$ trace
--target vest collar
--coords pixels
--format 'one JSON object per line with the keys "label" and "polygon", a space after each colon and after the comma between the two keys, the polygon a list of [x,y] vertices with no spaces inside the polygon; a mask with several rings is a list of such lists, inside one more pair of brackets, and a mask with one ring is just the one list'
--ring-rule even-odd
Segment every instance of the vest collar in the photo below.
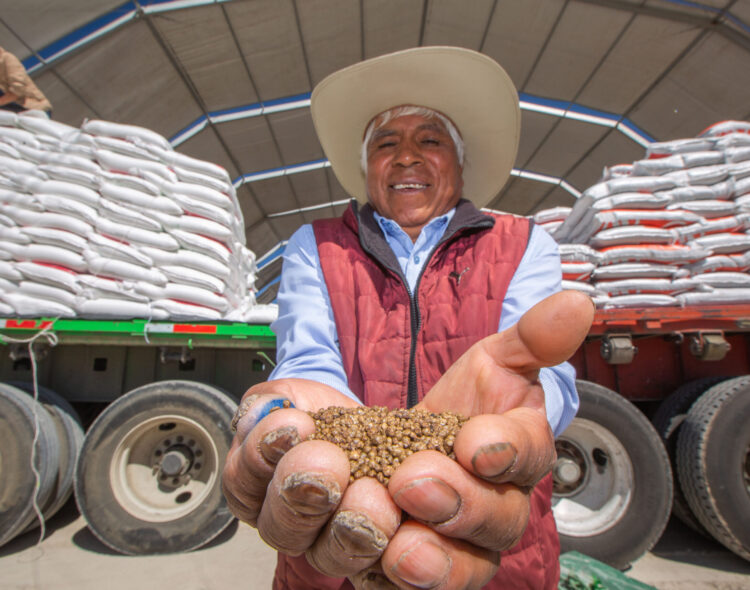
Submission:
{"label": "vest collar", "polygon": [[[360,208],[357,200],[352,200],[349,207],[344,215],[344,221],[354,232],[358,231],[360,242],[364,250],[381,262],[390,270],[401,276],[400,267],[394,253],[388,245],[376,220],[375,220],[373,207],[368,203]],[[438,244],[442,244],[451,239],[454,235],[467,230],[474,230],[489,229],[495,225],[495,218],[476,209],[472,202],[462,198],[457,204],[455,213]]]}

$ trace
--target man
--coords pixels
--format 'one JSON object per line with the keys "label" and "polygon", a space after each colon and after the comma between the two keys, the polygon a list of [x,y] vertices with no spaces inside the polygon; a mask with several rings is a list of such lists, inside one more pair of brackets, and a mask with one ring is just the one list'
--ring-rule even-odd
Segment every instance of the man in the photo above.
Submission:
{"label": "man", "polygon": [[[554,461],[553,433],[563,430],[577,409],[573,369],[564,362],[583,340],[593,317],[593,304],[581,293],[560,292],[560,263],[553,240],[523,217],[479,213],[508,178],[517,150],[520,116],[516,91],[500,65],[478,53],[460,48],[430,47],[398,52],[353,65],[324,79],[312,94],[311,111],[320,141],[342,186],[365,205],[353,204],[340,219],[320,220],[299,229],[287,246],[279,295],[279,319],[272,325],[278,339],[278,364],[269,381],[248,390],[236,419],[237,435],[226,462],[223,485],[230,508],[241,519],[257,527],[262,538],[280,551],[274,589],[341,588],[557,588],[559,545],[551,511],[551,478],[545,476]],[[359,403],[457,412],[471,417],[455,439],[456,462],[431,450],[412,454],[395,470],[387,487],[369,477],[349,482],[348,456],[329,442],[304,439],[315,429],[307,411],[329,406],[355,406]]]}
{"label": "man", "polygon": [[49,115],[52,107],[50,103],[41,91],[30,78],[23,65],[16,56],[0,47],[0,108],[17,112],[21,112],[32,109],[45,111]]}

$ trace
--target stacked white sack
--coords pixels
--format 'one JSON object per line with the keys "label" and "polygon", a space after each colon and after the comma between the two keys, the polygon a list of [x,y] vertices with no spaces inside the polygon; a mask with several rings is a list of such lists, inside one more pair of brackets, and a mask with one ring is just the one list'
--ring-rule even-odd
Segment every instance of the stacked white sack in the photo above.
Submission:
{"label": "stacked white sack", "polygon": [[114,319],[143,318],[186,321],[213,320],[244,321],[267,314],[254,300],[255,255],[246,248],[242,216],[233,186],[226,171],[219,166],[175,152],[165,138],[149,129],[103,121],[87,121],[79,128],[52,121],[32,111],[21,115],[0,110],[0,317],[70,317]]}
{"label": "stacked white sack", "polygon": [[572,208],[557,207],[536,213],[533,219],[559,242],[562,262],[564,287],[588,292],[600,307],[682,306],[699,304],[750,303],[750,134],[750,122],[726,121],[713,125],[695,138],[656,143],[649,145],[644,159],[606,169],[600,182],[585,190]]}

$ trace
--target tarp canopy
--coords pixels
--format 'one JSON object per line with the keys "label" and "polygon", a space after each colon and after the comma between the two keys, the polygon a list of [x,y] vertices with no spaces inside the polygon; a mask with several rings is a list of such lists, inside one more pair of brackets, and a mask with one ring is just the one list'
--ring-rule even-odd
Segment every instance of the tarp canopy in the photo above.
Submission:
{"label": "tarp canopy", "polygon": [[316,83],[332,71],[360,60],[403,48],[425,45],[458,45],[481,51],[503,64],[520,92],[523,113],[520,149],[512,178],[487,208],[526,215],[556,205],[572,205],[580,192],[598,180],[604,167],[641,159],[649,142],[694,137],[711,124],[728,119],[750,120],[750,0],[471,0],[144,0],[128,2],[101,0],[30,0],[5,2],[0,13],[0,45],[20,58],[53,105],[53,118],[78,127],[86,119],[101,119],[147,127],[168,137],[177,151],[225,166],[234,180],[245,222],[248,248],[270,261],[259,272],[260,301],[273,300],[283,242],[304,222],[341,213],[349,199],[330,170],[315,135],[309,112],[309,94]]}

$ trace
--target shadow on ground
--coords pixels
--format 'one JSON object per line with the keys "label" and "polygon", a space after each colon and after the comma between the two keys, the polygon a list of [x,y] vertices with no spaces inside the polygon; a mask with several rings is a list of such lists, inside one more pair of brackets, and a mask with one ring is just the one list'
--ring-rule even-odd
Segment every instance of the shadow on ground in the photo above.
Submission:
{"label": "shadow on ground", "polygon": [[43,531],[44,539],[51,537],[59,530],[69,525],[79,517],[79,513],[74,500],[72,496],[50,519],[44,522],[44,532],[38,522],[33,523],[35,528],[12,539],[12,541],[0,548],[0,557],[4,557],[12,554],[19,553],[39,543]]}
{"label": "shadow on ground", "polygon": [[712,538],[704,536],[690,528],[672,516],[664,533],[651,552],[658,557],[672,561],[711,568],[750,576],[750,563],[732,552]]}

